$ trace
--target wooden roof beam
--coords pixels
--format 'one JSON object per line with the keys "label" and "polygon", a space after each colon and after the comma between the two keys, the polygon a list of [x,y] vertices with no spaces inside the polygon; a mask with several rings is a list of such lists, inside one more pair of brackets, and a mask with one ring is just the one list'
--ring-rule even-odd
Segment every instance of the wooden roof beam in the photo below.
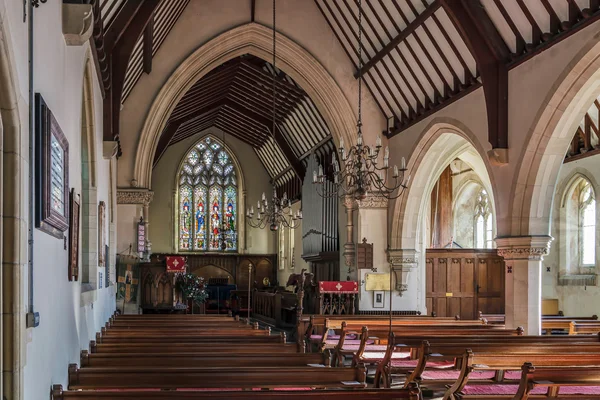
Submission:
{"label": "wooden roof beam", "polygon": [[363,66],[361,70],[357,71],[354,75],[357,79],[361,74],[363,75],[392,51],[410,35],[434,13],[439,9],[442,4],[442,0],[436,0],[412,21],[407,26],[407,27],[403,30],[379,51],[365,64]]}
{"label": "wooden roof beam", "polygon": [[144,31],[143,38],[143,69],[146,74],[150,74],[152,70],[152,65],[153,53],[152,55],[153,47],[154,25],[152,18],[148,23]]}
{"label": "wooden roof beam", "polygon": [[231,102],[231,104],[226,104],[226,107],[231,108],[247,116],[264,125],[268,132],[272,134],[275,141],[294,170],[296,174],[300,179],[304,179],[305,170],[304,166],[299,160],[297,156],[293,151],[287,140],[277,125],[275,128],[275,132],[273,132],[272,121],[265,117],[245,107],[238,103]]}
{"label": "wooden roof beam", "polygon": [[[508,149],[508,69],[506,64],[510,54],[509,50],[484,9],[480,2],[475,0],[441,0],[444,8],[459,33],[471,52],[476,61],[481,75],[486,103],[488,122],[488,136],[493,149]],[[506,163],[505,159],[495,161]]]}

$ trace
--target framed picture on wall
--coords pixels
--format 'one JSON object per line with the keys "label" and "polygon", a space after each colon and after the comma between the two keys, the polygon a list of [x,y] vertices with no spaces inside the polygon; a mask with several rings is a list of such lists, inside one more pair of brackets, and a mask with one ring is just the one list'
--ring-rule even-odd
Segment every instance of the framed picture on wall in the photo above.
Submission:
{"label": "framed picture on wall", "polygon": [[373,307],[376,308],[384,308],[385,295],[385,291],[374,291],[373,294],[374,298],[373,299]]}
{"label": "framed picture on wall", "polygon": [[68,275],[69,281],[77,281],[78,279],[79,266],[78,262],[79,252],[79,247],[80,215],[80,205],[79,194],[75,194],[75,189],[71,189],[69,203],[70,207],[69,218],[69,250]]}
{"label": "framed picture on wall", "polygon": [[38,92],[35,97],[36,162],[35,167],[35,182],[36,198],[35,211],[37,228],[60,239],[64,238],[64,233],[69,227],[69,212],[68,167],[69,153],[68,142],[57,121],[40,94]]}

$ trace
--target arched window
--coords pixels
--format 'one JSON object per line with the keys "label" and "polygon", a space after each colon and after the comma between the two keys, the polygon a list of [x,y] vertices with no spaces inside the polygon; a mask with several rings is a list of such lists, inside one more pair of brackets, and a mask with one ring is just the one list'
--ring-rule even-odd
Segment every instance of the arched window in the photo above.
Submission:
{"label": "arched window", "polygon": [[493,248],[493,220],[489,197],[485,189],[481,189],[476,198],[474,217],[475,248]]}
{"label": "arched window", "polygon": [[178,176],[178,206],[176,227],[178,234],[178,251],[237,251],[237,218],[238,190],[236,170],[232,157],[222,144],[209,136],[202,139],[189,150],[182,161]]}
{"label": "arched window", "polygon": [[596,215],[596,205],[595,194],[591,185],[587,179],[582,178],[576,184],[572,199],[577,202],[578,232],[578,238],[580,253],[579,262],[580,266],[594,266],[596,261],[595,247]]}

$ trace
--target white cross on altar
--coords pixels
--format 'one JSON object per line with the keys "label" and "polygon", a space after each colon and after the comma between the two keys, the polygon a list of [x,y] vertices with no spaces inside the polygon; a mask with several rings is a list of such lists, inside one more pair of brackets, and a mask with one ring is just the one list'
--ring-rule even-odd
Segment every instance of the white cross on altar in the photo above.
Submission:
{"label": "white cross on altar", "polygon": [[342,287],[342,285],[338,282],[336,286],[337,290],[339,291]]}

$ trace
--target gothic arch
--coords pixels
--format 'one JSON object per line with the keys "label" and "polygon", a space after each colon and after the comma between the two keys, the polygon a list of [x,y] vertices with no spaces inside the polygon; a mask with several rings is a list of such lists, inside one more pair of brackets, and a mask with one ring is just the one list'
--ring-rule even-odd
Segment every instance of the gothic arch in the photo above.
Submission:
{"label": "gothic arch", "polygon": [[511,191],[512,204],[509,210],[513,220],[511,230],[513,236],[545,236],[550,235],[552,209],[559,173],[569,144],[573,136],[575,129],[585,114],[587,108],[600,93],[600,32],[586,45],[566,68],[556,81],[530,130],[528,140],[517,168],[516,181]]}
{"label": "gothic arch", "polygon": [[495,188],[489,160],[483,148],[474,135],[461,122],[448,118],[436,118],[431,122],[415,145],[408,160],[407,167],[409,171],[414,171],[414,175],[408,190],[394,203],[392,215],[390,245],[390,249],[409,249],[420,250],[419,237],[421,233],[421,224],[427,203],[426,199],[444,168],[458,156],[468,152],[469,163],[479,171],[486,171],[479,174],[483,186],[490,194],[493,210],[495,210]]}
{"label": "gothic arch", "polygon": [[[158,141],[168,118],[178,102],[193,84],[217,66],[231,59],[244,54],[251,54],[268,61],[272,56],[272,29],[256,23],[249,23],[223,33],[202,46],[180,64],[162,88],[152,105],[144,124],[138,144],[134,169],[134,180],[131,185],[151,189],[152,164]],[[355,142],[356,118],[352,108],[338,85],[321,64],[306,50],[282,34],[278,32],[277,43],[278,66],[297,82],[307,93],[315,103],[329,127],[335,139],[339,141],[342,136],[349,145]]]}
{"label": "gothic arch", "polygon": [[98,199],[96,183],[96,141],[94,113],[93,71],[91,65],[91,60],[88,55],[84,69],[82,91],[81,130],[81,169],[82,173],[81,204],[82,224],[81,228],[82,242],[81,252],[82,256],[81,281],[84,285],[81,290],[85,291],[96,288],[98,272],[98,239],[97,222],[98,212]]}

